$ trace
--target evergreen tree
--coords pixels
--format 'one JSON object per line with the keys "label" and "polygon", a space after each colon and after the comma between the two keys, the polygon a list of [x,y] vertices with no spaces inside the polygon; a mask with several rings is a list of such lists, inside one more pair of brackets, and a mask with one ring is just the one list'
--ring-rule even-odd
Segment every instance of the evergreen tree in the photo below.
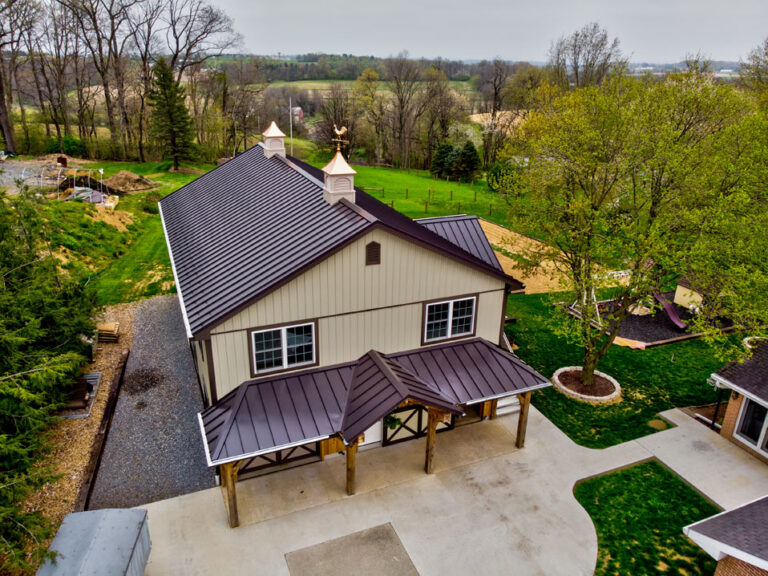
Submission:
{"label": "evergreen tree", "polygon": [[440,177],[447,178],[454,178],[458,179],[458,174],[461,169],[460,162],[461,147],[458,146],[453,148],[447,156],[445,161],[443,170]]}
{"label": "evergreen tree", "polygon": [[52,410],[61,403],[79,368],[85,362],[82,336],[94,333],[91,320],[93,301],[82,279],[60,269],[59,262],[51,253],[39,202],[29,191],[9,197],[0,192],[0,350],[0,487],[0,570],[2,574],[31,570],[30,564],[47,554],[43,541],[50,533],[50,525],[39,513],[23,510],[23,500],[29,493],[48,479],[45,470],[33,466],[45,447],[44,431],[50,422]]}
{"label": "evergreen tree", "polygon": [[456,178],[465,181],[469,181],[473,180],[481,165],[481,161],[476,148],[472,142],[468,140],[460,151],[457,162],[455,173]]}
{"label": "evergreen tree", "polygon": [[193,144],[192,122],[185,104],[185,90],[175,78],[173,72],[164,59],[159,58],[153,69],[154,78],[148,96],[148,101],[153,109],[151,127],[151,134],[172,156],[174,169],[178,169],[181,159],[188,158]]}
{"label": "evergreen tree", "polygon": [[436,150],[431,163],[430,170],[433,176],[439,177],[443,177],[446,167],[446,161],[448,157],[453,151],[453,146],[448,143],[441,143]]}

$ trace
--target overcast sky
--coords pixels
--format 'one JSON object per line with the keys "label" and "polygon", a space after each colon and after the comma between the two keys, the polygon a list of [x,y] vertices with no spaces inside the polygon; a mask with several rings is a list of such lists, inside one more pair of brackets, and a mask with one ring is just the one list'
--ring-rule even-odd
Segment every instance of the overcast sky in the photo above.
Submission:
{"label": "overcast sky", "polygon": [[212,0],[231,16],[244,39],[243,51],[258,54],[296,54],[316,52],[385,56],[408,50],[412,57],[441,57],[453,59],[478,59],[500,57],[510,60],[544,61],[552,39],[569,33],[591,21],[597,21],[620,40],[623,51],[634,62],[674,62],[683,59],[686,54],[700,51],[709,58],[719,60],[740,60],[768,35],[768,0],[382,0],[375,2],[368,0],[347,1],[333,0]]}

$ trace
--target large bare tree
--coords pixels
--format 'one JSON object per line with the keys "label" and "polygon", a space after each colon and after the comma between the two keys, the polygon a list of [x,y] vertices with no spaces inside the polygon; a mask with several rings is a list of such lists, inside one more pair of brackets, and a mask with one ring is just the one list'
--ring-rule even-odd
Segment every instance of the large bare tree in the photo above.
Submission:
{"label": "large bare tree", "polygon": [[408,54],[404,52],[395,57],[385,60],[385,67],[389,89],[392,94],[391,121],[392,133],[396,164],[403,169],[410,166],[410,154],[414,128],[417,121],[426,107],[426,101],[422,97],[421,70],[418,63],[408,58]]}
{"label": "large bare tree", "polygon": [[595,22],[585,25],[580,29],[567,36],[562,37],[555,41],[550,49],[548,66],[554,82],[564,88],[571,86],[578,88],[601,83],[614,68],[622,66],[626,63],[620,49],[620,44],[617,38],[610,39],[607,31]]}

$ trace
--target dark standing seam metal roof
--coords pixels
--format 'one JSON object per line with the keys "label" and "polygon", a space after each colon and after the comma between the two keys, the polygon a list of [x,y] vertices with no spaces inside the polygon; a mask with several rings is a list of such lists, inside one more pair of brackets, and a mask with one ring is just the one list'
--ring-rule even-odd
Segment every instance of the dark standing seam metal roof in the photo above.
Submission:
{"label": "dark standing seam metal roof", "polygon": [[742,391],[768,404],[768,342],[761,342],[752,350],[752,356],[742,362],[733,362],[727,365],[716,373],[721,378],[731,383]]}
{"label": "dark standing seam metal roof", "polygon": [[687,527],[687,533],[693,540],[697,542],[696,534],[700,534],[748,555],[759,559],[768,563],[768,496],[762,498],[727,512],[719,514],[691,525]]}
{"label": "dark standing seam metal roof", "polygon": [[355,368],[347,394],[347,402],[341,432],[345,439],[352,440],[408,399],[460,414],[455,398],[446,396],[391,360],[372,350],[360,359]]}
{"label": "dark standing seam metal roof", "polygon": [[473,255],[499,270],[503,270],[476,216],[470,215],[451,216],[434,218],[417,219],[416,222]]}
{"label": "dark standing seam metal roof", "polygon": [[330,205],[322,199],[322,187],[291,168],[279,157],[265,158],[262,147],[257,145],[166,197],[160,203],[164,223],[191,333],[196,333],[248,302],[255,296],[299,270],[321,255],[366,229],[371,222],[344,203]]}
{"label": "dark standing seam metal roof", "polygon": [[321,185],[312,178],[323,181],[323,172],[292,158],[284,159],[276,156],[266,159],[262,146],[255,146],[162,199],[160,208],[185,315],[191,335],[199,334],[275,288],[347,242],[374,226],[381,225],[459,260],[509,281],[513,280],[486,262],[466,252],[356,188],[356,206],[343,201],[330,205],[323,198]]}
{"label": "dark standing seam metal roof", "polygon": [[341,432],[346,440],[351,441],[407,398],[449,411],[462,412],[457,406],[547,387],[551,383],[515,356],[479,337],[390,355],[370,351],[358,361],[245,382],[200,414],[204,445],[211,466],[314,441]]}

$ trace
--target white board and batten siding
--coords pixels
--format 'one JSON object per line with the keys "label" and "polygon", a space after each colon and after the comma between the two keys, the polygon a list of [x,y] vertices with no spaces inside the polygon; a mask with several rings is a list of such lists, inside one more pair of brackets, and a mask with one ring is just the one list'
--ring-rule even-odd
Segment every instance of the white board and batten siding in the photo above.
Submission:
{"label": "white board and batten siding", "polygon": [[[479,294],[476,309],[476,335],[495,342],[499,335],[505,282],[501,279],[377,228],[319,263],[309,270],[215,327],[211,332],[215,379],[219,398],[251,377],[251,359],[249,355],[248,330],[279,324],[317,320],[316,335],[318,359],[321,366],[356,360],[371,349],[389,353],[421,347],[424,302],[442,298],[449,299],[470,294]],[[365,247],[370,241],[381,244],[381,264],[365,265]]]}

